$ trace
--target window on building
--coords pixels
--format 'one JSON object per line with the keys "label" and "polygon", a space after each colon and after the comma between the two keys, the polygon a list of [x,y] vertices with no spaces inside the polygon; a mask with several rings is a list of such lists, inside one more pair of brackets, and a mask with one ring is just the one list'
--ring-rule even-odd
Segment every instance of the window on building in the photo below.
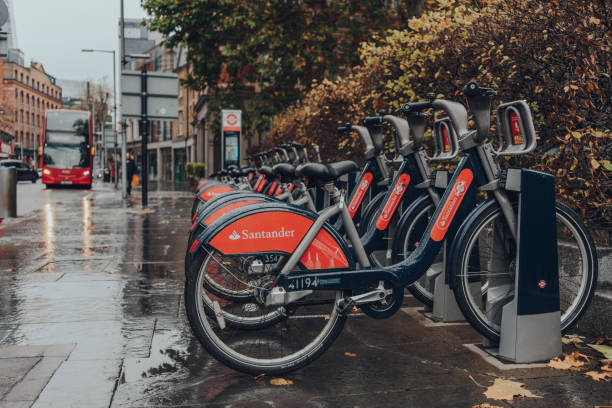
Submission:
{"label": "window on building", "polygon": [[32,118],[32,126],[34,126],[35,122],[35,114],[33,113],[31,114]]}
{"label": "window on building", "polygon": [[26,137],[24,143],[26,147],[29,147],[30,145],[30,133],[28,132],[26,132]]}
{"label": "window on building", "polygon": [[30,103],[30,99],[29,95],[26,94],[26,105],[29,105]]}
{"label": "window on building", "polygon": [[25,115],[26,123],[28,126],[29,124],[29,117],[30,117],[27,111]]}
{"label": "window on building", "polygon": [[20,111],[20,120],[21,118],[20,123],[23,124],[24,122],[24,112],[22,108]]}
{"label": "window on building", "polygon": [[16,69],[14,72],[14,78],[17,79],[18,79],[18,72]]}
{"label": "window on building", "polygon": [[20,76],[20,82],[23,82],[23,73],[21,73]]}
{"label": "window on building", "polygon": [[36,115],[36,122],[38,127],[40,127],[41,126],[40,121],[40,115]]}
{"label": "window on building", "polygon": [[24,95],[22,90],[20,93],[20,103],[23,104],[24,102]]}
{"label": "window on building", "polygon": [[[178,113],[178,130],[179,136],[182,136],[183,134],[183,113],[182,111]],[[182,90],[182,87],[181,88]]]}

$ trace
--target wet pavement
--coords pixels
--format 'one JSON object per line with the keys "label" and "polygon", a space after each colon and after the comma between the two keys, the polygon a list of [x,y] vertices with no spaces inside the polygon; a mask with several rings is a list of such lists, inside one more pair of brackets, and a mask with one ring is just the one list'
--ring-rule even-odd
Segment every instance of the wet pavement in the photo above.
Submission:
{"label": "wet pavement", "polygon": [[336,343],[314,364],[284,377],[294,384],[274,387],[268,377],[258,378],[234,372],[211,358],[192,335],[185,317],[182,296],[184,275],[183,265],[192,196],[189,192],[154,190],[149,197],[150,211],[141,211],[136,197],[126,207],[112,188],[96,185],[92,191],[74,190],[50,192],[40,208],[15,220],[6,220],[0,227],[0,407],[204,406],[209,407],[289,407],[470,406],[488,401],[482,393],[498,377],[522,381],[531,392],[544,398],[515,399],[512,403],[488,400],[497,406],[591,406],[612,404],[612,384],[593,381],[582,372],[560,371],[545,367],[501,370],[463,346],[469,343],[479,343],[482,339],[466,324],[432,324],[420,316],[417,301],[408,297],[402,310],[388,320],[374,320],[359,314],[351,317]]}

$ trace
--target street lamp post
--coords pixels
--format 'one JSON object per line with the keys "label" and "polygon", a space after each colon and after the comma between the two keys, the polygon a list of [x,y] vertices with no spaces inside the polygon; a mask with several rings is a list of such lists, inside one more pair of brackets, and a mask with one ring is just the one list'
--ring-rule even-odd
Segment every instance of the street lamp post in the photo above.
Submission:
{"label": "street lamp post", "polygon": [[[113,118],[114,142],[114,184],[115,190],[117,187],[118,172],[117,163],[117,150],[118,146],[117,139],[117,98],[116,75],[116,55],[115,50],[82,49],[82,52],[92,52],[107,53],[112,54],[113,58]],[[105,148],[106,144],[104,138],[104,131],[102,128],[102,138]]]}

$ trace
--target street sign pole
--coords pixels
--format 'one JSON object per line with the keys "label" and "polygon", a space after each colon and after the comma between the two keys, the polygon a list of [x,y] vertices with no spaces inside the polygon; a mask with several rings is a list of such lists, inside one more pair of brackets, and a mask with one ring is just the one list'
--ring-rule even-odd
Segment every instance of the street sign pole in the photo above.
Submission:
{"label": "street sign pole", "polygon": [[[121,175],[122,183],[121,190],[123,199],[127,199],[127,172],[126,159],[127,155],[126,128],[123,122],[123,112],[122,114],[123,104],[122,99],[120,99],[119,106],[117,113],[117,121],[121,123]],[[119,29],[120,39],[119,43],[120,49],[120,73],[122,73],[124,68],[125,62],[124,25],[124,4],[123,0],[120,0],[120,31]],[[122,96],[122,81],[119,81],[117,85],[117,93]]]}
{"label": "street sign pole", "polygon": [[139,126],[141,137],[141,154],[142,172],[141,176],[142,192],[142,208],[146,208],[148,203],[148,184],[147,153],[148,131],[147,104],[147,67],[145,63],[141,72],[141,121]]}

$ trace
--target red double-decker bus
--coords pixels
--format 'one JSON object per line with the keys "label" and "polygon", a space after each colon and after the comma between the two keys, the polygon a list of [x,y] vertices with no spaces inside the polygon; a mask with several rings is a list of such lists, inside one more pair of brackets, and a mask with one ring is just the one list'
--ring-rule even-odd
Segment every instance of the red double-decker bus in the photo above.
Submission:
{"label": "red double-decker bus", "polygon": [[48,187],[60,185],[79,185],[90,189],[92,181],[93,151],[93,138],[91,113],[87,111],[65,110],[46,110],[44,120],[42,174],[42,182]]}

